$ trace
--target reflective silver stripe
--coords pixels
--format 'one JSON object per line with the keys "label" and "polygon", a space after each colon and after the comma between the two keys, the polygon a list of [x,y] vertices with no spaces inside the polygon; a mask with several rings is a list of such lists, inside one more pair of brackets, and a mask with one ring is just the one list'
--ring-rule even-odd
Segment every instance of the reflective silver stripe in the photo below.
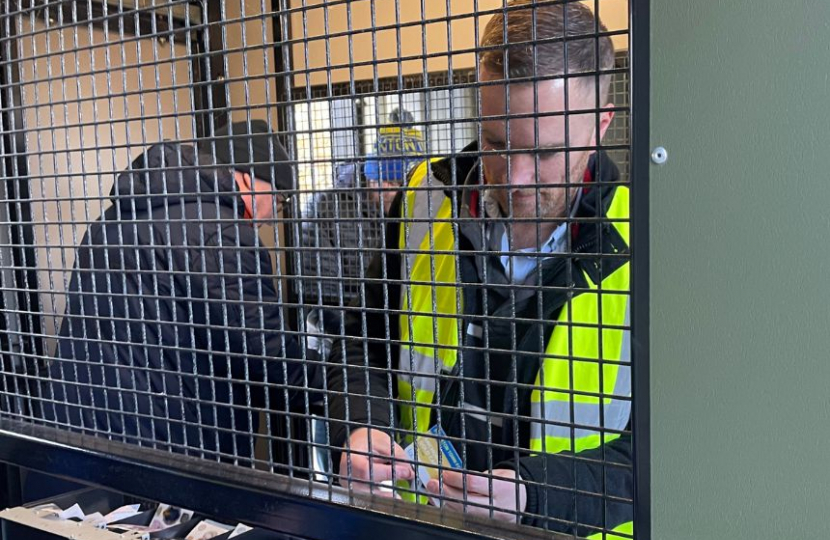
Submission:
{"label": "reflective silver stripe", "polygon": [[[422,182],[419,186],[414,187],[415,191],[414,201],[408,210],[410,219],[419,220],[403,224],[409,229],[406,238],[406,249],[415,251],[419,250],[424,240],[430,233],[433,222],[428,220],[434,216],[429,212],[436,213],[443,203],[445,196],[441,189],[431,190],[436,184],[430,173],[426,172],[426,182]],[[408,277],[418,253],[408,253],[405,260],[405,264],[402,268],[401,275]],[[402,294],[406,293],[403,287]]]}
{"label": "reflective silver stripe", "polygon": [[[432,217],[430,212],[435,213],[440,209],[445,197],[443,190],[435,190],[427,189],[437,184],[431,176],[428,165],[424,181],[412,188],[415,192],[411,208],[405,208],[410,218],[418,221],[408,222],[404,225],[408,227],[406,239],[406,249],[414,251],[420,250],[421,245],[431,232],[433,222],[428,219]],[[446,371],[445,367],[441,361],[431,356],[425,355],[414,350],[406,345],[400,347],[399,368],[402,372],[399,376],[412,387],[414,391],[427,391],[434,394],[436,390],[436,365],[440,365],[441,370]],[[411,271],[418,253],[409,253],[402,260],[401,275],[406,279],[411,279]],[[401,288],[401,295],[402,301],[407,293],[409,288],[405,283]],[[405,399],[411,399],[412,396],[401,396]],[[405,328],[407,334],[411,328]]]}
{"label": "reflective silver stripe", "polygon": [[467,334],[476,338],[481,339],[483,335],[483,330],[482,326],[474,323],[469,323],[467,327]]}
{"label": "reflective silver stripe", "polygon": [[[629,296],[626,302],[626,308],[624,322],[626,328],[623,332],[620,355],[619,359],[621,363],[618,367],[617,378],[615,383],[614,396],[626,396],[630,397],[632,395],[631,382],[631,365],[630,320],[630,307],[631,297]],[[630,401],[625,401],[626,406],[620,406],[610,410],[607,406],[605,410],[606,423],[610,414],[616,413],[620,416],[615,419],[615,425],[622,424],[623,427],[618,429],[624,429],[630,419],[630,413],[631,405]]]}
{"label": "reflective silver stripe", "polygon": [[[436,389],[436,373],[435,366],[437,361],[440,365],[441,371],[445,373],[449,372],[446,367],[436,359],[430,356],[414,351],[409,347],[401,346],[400,351],[400,361],[399,368],[402,372],[399,376],[406,382],[416,390],[426,390],[434,393]],[[408,396],[404,398],[407,399],[412,396]]]}
{"label": "reflective silver stripe", "polygon": [[[603,405],[604,425],[600,425],[600,403],[573,403],[574,418],[571,420],[571,402],[555,400],[545,402],[543,408],[539,402],[531,404],[531,413],[533,417],[545,420],[545,423],[533,422],[531,428],[531,438],[542,438],[544,424],[544,432],[548,437],[570,438],[574,423],[575,425],[596,427],[597,431],[580,427],[574,430],[574,438],[578,439],[598,434],[601,429],[623,430],[628,423],[631,405],[630,400],[611,399],[610,403]],[[546,422],[556,422],[564,425],[552,424]],[[544,416],[539,416],[544,409]]]}
{"label": "reflective silver stripe", "polygon": [[[434,393],[436,388],[435,376],[436,372],[435,367],[436,359],[411,350],[411,348],[406,346],[400,346],[399,368],[402,372],[399,376],[412,386],[413,390],[426,390]],[[410,399],[412,396],[402,396],[403,399]]]}
{"label": "reflective silver stripe", "polygon": [[[531,414],[533,418],[546,421],[597,427],[601,429],[624,430],[630,419],[631,401],[612,398],[610,404],[602,404],[604,425],[600,425],[600,403],[573,403],[574,419],[570,418],[571,401],[553,400],[545,401],[543,405],[535,402],[531,404]],[[630,330],[626,329],[623,333],[618,369],[613,395],[619,397],[631,397]],[[570,438],[572,427],[538,422],[533,422],[531,426],[531,439],[541,439],[543,432],[549,437]],[[576,428],[573,435],[575,439],[596,435],[598,431],[581,428]],[[630,327],[630,296],[627,302],[624,323],[626,328]],[[545,392],[540,392],[544,398]]]}
{"label": "reflective silver stripe", "polygon": [[465,414],[482,422],[488,422],[498,427],[502,427],[504,418],[500,417],[491,416],[490,411],[467,402],[462,402],[462,408],[466,411],[470,411]]}

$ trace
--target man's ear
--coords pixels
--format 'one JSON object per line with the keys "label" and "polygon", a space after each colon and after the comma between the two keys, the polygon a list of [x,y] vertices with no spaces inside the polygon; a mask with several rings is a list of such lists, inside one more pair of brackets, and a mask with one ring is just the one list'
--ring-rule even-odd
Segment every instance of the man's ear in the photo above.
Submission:
{"label": "man's ear", "polygon": [[234,175],[236,179],[237,185],[240,191],[244,194],[248,194],[252,193],[255,187],[253,177],[248,173],[241,171],[235,171]]}
{"label": "man's ear", "polygon": [[246,172],[242,172],[242,181],[246,191],[250,192],[253,191],[254,187],[253,179],[250,174]]}
{"label": "man's ear", "polygon": [[[615,112],[612,110],[607,110],[599,113],[599,135],[598,139],[597,144],[604,138],[606,132],[612,121],[614,117]],[[605,108],[612,108],[614,107],[613,103],[608,103]]]}

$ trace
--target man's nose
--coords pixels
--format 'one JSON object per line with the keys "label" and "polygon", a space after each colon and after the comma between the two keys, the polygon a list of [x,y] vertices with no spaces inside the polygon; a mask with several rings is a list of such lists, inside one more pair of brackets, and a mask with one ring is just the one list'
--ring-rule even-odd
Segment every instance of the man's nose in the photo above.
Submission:
{"label": "man's nose", "polygon": [[513,153],[509,155],[508,162],[508,181],[511,186],[531,186],[537,184],[537,163],[534,154],[523,152],[521,153]]}

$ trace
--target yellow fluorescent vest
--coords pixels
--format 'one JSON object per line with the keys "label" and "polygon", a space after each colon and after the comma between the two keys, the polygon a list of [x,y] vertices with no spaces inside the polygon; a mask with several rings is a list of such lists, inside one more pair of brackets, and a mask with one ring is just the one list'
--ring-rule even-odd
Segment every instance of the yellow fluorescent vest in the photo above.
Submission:
{"label": "yellow fluorescent vest", "polygon": [[[529,450],[538,453],[579,452],[598,447],[619,437],[616,432],[625,429],[629,421],[631,387],[629,325],[629,265],[627,261],[597,284],[585,275],[591,289],[575,296],[563,306],[545,351],[531,396],[531,435]],[[445,186],[431,177],[428,162],[423,162],[413,173],[402,203],[403,222],[400,228],[399,246],[402,250],[402,309],[399,321],[401,341],[399,362],[398,397],[404,404],[400,407],[401,429],[411,433],[422,433],[430,428],[431,413],[436,393],[436,373],[451,373],[455,365],[460,339],[461,294],[458,277],[457,245],[452,218],[452,202],[444,193]],[[625,242],[629,245],[629,190],[619,185],[606,215]],[[618,530],[624,534],[631,530],[630,522]],[[400,442],[407,444],[414,438],[409,434]]]}
{"label": "yellow fluorescent vest", "polygon": [[[616,433],[601,433],[606,429],[619,432],[628,425],[630,410],[630,346],[628,329],[629,266],[627,262],[597,284],[585,275],[591,289],[575,296],[561,309],[556,326],[548,342],[531,397],[532,422],[530,449],[536,452],[555,453],[568,450],[577,452],[597,447],[618,437]],[[404,224],[400,229],[399,243],[404,252],[402,259],[402,312],[400,316],[401,349],[398,367],[404,375],[398,377],[398,394],[401,400],[412,403],[401,406],[401,427],[406,431],[425,432],[430,428],[430,412],[435,396],[436,374],[451,372],[456,362],[460,336],[461,295],[458,286],[455,233],[453,229],[451,200],[444,195],[443,184],[431,181],[426,161],[413,172],[403,203]],[[629,241],[628,189],[619,185],[606,215],[627,245]]]}

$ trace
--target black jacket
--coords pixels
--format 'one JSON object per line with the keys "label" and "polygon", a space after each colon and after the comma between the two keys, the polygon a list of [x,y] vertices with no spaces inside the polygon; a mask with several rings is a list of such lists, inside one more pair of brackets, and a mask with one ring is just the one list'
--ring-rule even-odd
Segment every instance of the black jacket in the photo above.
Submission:
{"label": "black jacket", "polygon": [[[551,257],[542,261],[540,278],[534,271],[524,283],[544,285],[541,303],[534,287],[522,289],[512,286],[495,254],[489,254],[482,235],[483,221],[474,218],[466,203],[472,190],[462,190],[459,227],[460,275],[464,285],[462,329],[475,324],[483,332],[465,332],[464,350],[456,367],[465,384],[439,380],[442,409],[441,422],[446,433],[453,438],[467,470],[518,469],[528,489],[525,524],[583,536],[596,531],[575,524],[612,527],[632,519],[632,504],[613,499],[632,499],[631,438],[627,433],[603,447],[575,455],[568,453],[532,457],[528,451],[530,432],[530,386],[535,383],[542,351],[570,289],[586,287],[582,269],[598,281],[601,275],[609,275],[623,260],[619,257],[602,258],[587,254],[626,253],[628,248],[609,222],[582,220],[572,244],[576,257]],[[386,225],[386,250],[371,263],[365,297],[365,322],[353,311],[347,318],[347,335],[360,336],[364,327],[368,339],[354,339],[334,344],[328,369],[328,384],[335,397],[330,402],[332,444],[342,447],[349,430],[365,422],[381,428],[394,427],[397,419],[390,415],[388,375],[388,358],[396,370],[398,357],[401,262],[398,250],[400,203],[396,201]],[[613,196],[620,173],[605,153],[590,161],[591,177],[601,179],[583,191],[575,218],[603,217]],[[432,175],[454,190],[467,179],[478,184],[476,146],[458,156],[432,164]],[[463,389],[464,402],[479,407],[477,415],[457,413]],[[337,394],[348,388],[348,401]],[[390,393],[397,397],[394,383]],[[489,416],[490,424],[481,418]]]}
{"label": "black jacket", "polygon": [[[262,383],[279,384],[296,384],[302,379],[299,365],[282,359],[301,357],[295,338],[284,334],[269,253],[261,246],[253,223],[243,218],[244,206],[228,168],[205,167],[211,158],[197,155],[193,147],[162,143],[152,147],[118,177],[111,194],[112,204],[88,229],[78,249],[54,361],[50,367],[51,383],[45,385],[42,416],[77,429],[111,435],[113,439],[215,458],[218,450],[224,459],[252,457],[259,411],[266,404]],[[271,410],[285,408],[285,403],[269,403]]]}
{"label": "black jacket", "polygon": [[[340,305],[341,297],[346,304],[359,294],[360,282],[381,240],[380,210],[378,204],[370,200],[370,193],[362,188],[353,188],[348,190],[340,189],[321,192],[315,198],[314,203],[303,217],[301,263],[304,286],[304,298],[306,302],[318,300],[330,305]],[[339,329],[340,325],[336,323],[335,328]]]}

